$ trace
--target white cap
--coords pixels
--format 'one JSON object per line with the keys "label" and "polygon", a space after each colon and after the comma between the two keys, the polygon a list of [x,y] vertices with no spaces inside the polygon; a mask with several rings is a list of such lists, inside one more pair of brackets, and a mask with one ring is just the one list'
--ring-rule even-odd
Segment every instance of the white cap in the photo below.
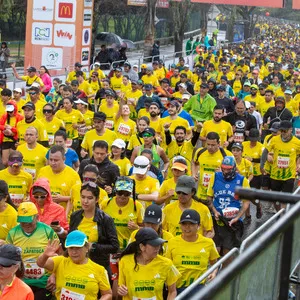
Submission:
{"label": "white cap", "polygon": [[190,65],[186,64],[185,63],[184,68],[189,68],[189,66]]}
{"label": "white cap", "polygon": [[285,94],[292,95],[293,93],[291,90],[287,89],[284,91]]}
{"label": "white cap", "polygon": [[6,105],[6,111],[9,112],[13,112],[15,108],[14,105],[10,104]]}
{"label": "white cap", "polygon": [[95,62],[94,65],[96,65],[100,66],[100,63],[99,62]]}
{"label": "white cap", "polygon": [[33,82],[31,86],[32,87],[36,87],[40,88],[40,84],[37,82]]}
{"label": "white cap", "polygon": [[185,83],[181,83],[177,86],[179,87],[183,87],[182,88],[186,89],[187,87]]}
{"label": "white cap", "polygon": [[133,168],[133,174],[139,174],[144,175],[148,171],[148,167],[150,163],[149,159],[147,157],[143,156],[137,156],[134,161]]}
{"label": "white cap", "polygon": [[248,109],[252,106],[251,105],[249,101],[245,101],[245,105],[246,109]]}
{"label": "white cap", "polygon": [[73,102],[76,104],[82,104],[88,106],[88,102],[85,101],[81,99],[79,99]]}
{"label": "white cap", "polygon": [[133,68],[138,68],[138,65],[134,64],[136,65],[133,65]]}
{"label": "white cap", "polygon": [[16,88],[12,91],[15,91],[19,93],[22,93],[22,89],[20,88]]}
{"label": "white cap", "polygon": [[121,139],[116,139],[112,144],[112,146],[114,146],[121,149],[124,148],[125,150],[126,146],[126,143]]}
{"label": "white cap", "polygon": [[182,99],[186,99],[189,100],[191,96],[190,94],[184,93],[182,95]]}

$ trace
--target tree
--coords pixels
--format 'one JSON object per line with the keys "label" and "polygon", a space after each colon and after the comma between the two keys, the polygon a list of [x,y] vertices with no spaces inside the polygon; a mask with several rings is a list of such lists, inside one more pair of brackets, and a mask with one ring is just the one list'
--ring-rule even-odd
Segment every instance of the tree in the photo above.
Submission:
{"label": "tree", "polygon": [[153,44],[154,44],[155,32],[155,24],[156,8],[157,0],[147,0],[147,8],[145,22],[145,38],[144,53],[144,57],[151,56],[151,52]]}

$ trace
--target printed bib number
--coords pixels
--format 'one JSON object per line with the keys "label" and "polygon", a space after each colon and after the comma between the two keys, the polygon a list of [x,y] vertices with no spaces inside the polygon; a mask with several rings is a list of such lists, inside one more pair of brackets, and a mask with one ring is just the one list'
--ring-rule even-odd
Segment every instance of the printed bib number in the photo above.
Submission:
{"label": "printed bib number", "polygon": [[280,168],[287,168],[289,167],[290,159],[289,157],[284,157],[278,156],[277,161],[277,167]]}
{"label": "printed bib number", "polygon": [[114,121],[110,120],[106,120],[105,123],[105,128],[109,129],[113,129],[114,125]]}
{"label": "printed bib number", "polygon": [[10,194],[11,199],[14,204],[14,205],[18,207],[23,201],[24,198],[24,194]]}
{"label": "printed bib number", "polygon": [[54,144],[54,135],[48,135],[48,141],[50,146]]}
{"label": "printed bib number", "polygon": [[156,300],[157,299],[155,295],[154,297],[147,298],[133,297],[131,298],[134,300]]}
{"label": "printed bib number", "polygon": [[41,278],[44,274],[45,272],[44,268],[40,268],[36,263],[29,262],[25,262],[25,276],[26,278],[35,279]]}
{"label": "printed bib number", "polygon": [[202,184],[204,187],[208,187],[210,181],[211,175],[212,177],[212,174],[206,173],[204,173],[203,177]]}
{"label": "printed bib number", "polygon": [[224,217],[228,219],[232,219],[236,217],[238,215],[239,209],[234,207],[228,207],[222,210],[222,212]]}
{"label": "printed bib number", "polygon": [[66,145],[69,149],[72,145],[72,139],[68,138],[67,137]]}
{"label": "printed bib number", "polygon": [[234,133],[234,141],[237,142],[243,142],[244,140],[244,134],[242,133]]}
{"label": "printed bib number", "polygon": [[125,124],[120,124],[118,128],[118,132],[124,135],[129,135],[130,131],[130,126],[129,126]]}
{"label": "printed bib number", "polygon": [[60,300],[83,300],[85,299],[85,295],[81,294],[68,290],[64,288],[62,288],[60,298]]}
{"label": "printed bib number", "polygon": [[300,138],[300,128],[295,128],[295,136],[299,138]]}
{"label": "printed bib number", "polygon": [[31,174],[34,179],[36,175],[36,170],[34,169],[32,169],[24,167],[24,171],[30,174],[30,176]]}

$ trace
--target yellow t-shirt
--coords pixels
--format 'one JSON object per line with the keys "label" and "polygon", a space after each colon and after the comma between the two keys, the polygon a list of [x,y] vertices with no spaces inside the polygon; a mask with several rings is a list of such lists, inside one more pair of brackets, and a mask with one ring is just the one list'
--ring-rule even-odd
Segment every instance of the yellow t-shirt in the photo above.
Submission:
{"label": "yellow t-shirt", "polygon": [[[48,103],[46,101],[44,98],[43,100],[41,96],[40,95],[40,99],[38,99],[38,100],[35,104],[35,113],[36,119],[37,117],[40,121],[43,117],[44,119],[43,110],[44,106]],[[29,102],[30,100],[29,98],[28,101],[26,99],[26,103]],[[42,95],[44,96],[45,95],[41,94]]]}
{"label": "yellow t-shirt", "polygon": [[[216,152],[212,154],[210,154],[207,150],[202,153],[198,158],[198,154],[200,150],[201,152],[203,148],[199,148],[196,152],[194,156],[194,162],[199,165],[199,173],[200,171],[198,185],[197,194],[196,194],[200,199],[205,200],[207,199],[207,190],[211,176],[215,173],[215,170],[219,168],[221,165],[223,158],[223,156],[221,150],[219,150]],[[233,156],[232,153],[225,149],[224,150],[226,156]]]}
{"label": "yellow t-shirt", "polygon": [[287,102],[286,100],[285,104],[285,108],[289,109],[293,115],[294,116],[298,116],[299,112],[298,114],[299,108],[299,103],[298,103],[293,99],[291,99],[291,100]]}
{"label": "yellow t-shirt", "polygon": [[[273,134],[270,134],[266,136],[264,140],[264,144],[263,145],[265,149],[269,144],[271,140],[274,136]],[[264,166],[265,171],[266,171],[269,175],[271,171],[271,167],[272,165],[267,159]]]}
{"label": "yellow t-shirt", "polygon": [[128,142],[130,138],[136,131],[136,123],[130,119],[126,121],[124,121],[123,117],[121,117],[116,120],[115,118],[114,121],[114,128],[117,135],[117,138],[124,140],[126,142]]}
{"label": "yellow t-shirt", "polygon": [[[73,80],[77,80],[76,73],[75,69],[74,71],[69,72],[66,80],[66,83],[69,83]],[[86,79],[86,74],[87,73],[83,72],[83,77],[85,81]]]}
{"label": "yellow t-shirt", "polygon": [[84,120],[83,116],[80,111],[73,109],[72,110],[70,113],[68,113],[63,109],[64,110],[59,110],[55,115],[56,117],[64,122],[67,134],[68,139],[74,139],[78,138],[78,130],[73,127],[74,124],[82,123],[85,121]]}
{"label": "yellow t-shirt", "polygon": [[[163,229],[166,230],[175,236],[179,235],[182,233],[179,222],[183,211],[180,207],[179,200],[169,204],[163,209]],[[207,206],[199,202],[192,200],[192,203],[189,209],[193,209],[197,211],[200,215],[200,219],[201,221],[200,226],[199,233],[203,234],[203,230],[207,231],[211,231],[213,227],[212,217],[209,210]]]}
{"label": "yellow t-shirt", "polygon": [[32,77],[26,76],[21,76],[21,80],[26,81],[26,86],[30,86],[35,82],[37,82],[42,88],[44,85],[44,84],[41,78],[37,76]]}
{"label": "yellow t-shirt", "polygon": [[[72,186],[76,184],[80,184],[81,182],[80,178],[77,172],[69,166],[65,166],[64,170],[58,174],[54,173],[53,172],[50,166],[46,166],[42,168],[38,174],[37,179],[40,178],[47,178],[50,184],[50,188],[51,192],[52,195],[57,194],[59,194],[63,196],[70,196],[71,194],[71,190]],[[60,205],[66,208],[66,203],[68,202],[60,202]]]}
{"label": "yellow t-shirt", "polygon": [[264,115],[270,107],[274,107],[275,105],[275,104],[274,100],[269,101],[271,102],[267,102],[264,100],[262,100],[259,105],[258,108],[258,110],[263,118]]}
{"label": "yellow t-shirt", "polygon": [[[148,116],[148,114],[146,114],[144,115],[148,117],[149,117],[150,123],[149,127],[153,128],[156,132],[157,132],[160,125],[160,121],[161,119],[159,115],[157,119],[158,120],[153,121],[153,119],[152,121],[150,115]],[[139,111],[139,115],[141,113],[142,109]]]}
{"label": "yellow t-shirt", "polygon": [[56,117],[55,117],[51,120],[53,121],[48,122],[45,118],[42,118],[41,121],[45,128],[47,132],[49,144],[49,146],[52,146],[54,143],[54,135],[61,127],[64,128],[65,126],[62,120],[61,120]]}
{"label": "yellow t-shirt", "polygon": [[177,77],[171,76],[170,81],[170,86],[173,88],[175,88],[178,81],[179,83],[180,80],[180,76]]}
{"label": "yellow t-shirt", "polygon": [[189,124],[188,121],[178,116],[175,120],[172,120],[169,115],[168,117],[162,118],[160,119],[159,126],[157,132],[157,133],[161,133],[159,134],[164,135],[164,129],[163,125],[167,123],[171,123],[170,127],[169,128],[170,133],[173,137],[175,129],[178,126],[183,126],[186,128],[187,132],[187,134],[189,134],[191,133],[191,129]]}
{"label": "yellow t-shirt", "polygon": [[[24,115],[23,109],[22,108],[26,102],[26,100],[22,98],[17,102],[16,101],[18,112],[19,113],[23,115]],[[13,100],[15,101],[14,98]]]}
{"label": "yellow t-shirt", "polygon": [[101,203],[101,209],[107,214],[113,218],[116,229],[121,250],[125,249],[127,245],[132,232],[128,227],[128,221],[132,221],[136,224],[142,224],[144,215],[144,208],[140,202],[136,201],[135,206],[136,204],[136,211],[134,208],[134,202],[132,198],[130,198],[128,203],[124,206],[120,207],[116,202],[115,196],[112,200],[106,200]]}
{"label": "yellow t-shirt", "polygon": [[236,96],[242,89],[242,84],[240,80],[235,80],[233,83],[233,87],[232,87],[235,94]]}
{"label": "yellow t-shirt", "polygon": [[145,109],[147,108],[141,108],[138,113],[138,118],[140,118],[144,116],[147,116],[150,120],[150,113]]}
{"label": "yellow t-shirt", "polygon": [[26,172],[22,170],[20,172],[18,175],[13,175],[8,172],[8,168],[5,169],[0,171],[0,179],[5,181],[7,183],[10,196],[13,203],[17,208],[26,198],[30,191],[33,181],[32,176]]}
{"label": "yellow t-shirt", "polygon": [[[243,147],[243,156],[246,157],[250,157],[253,159],[260,159],[264,148],[263,145],[259,142],[258,141],[255,147],[250,147],[250,141],[247,141],[242,143]],[[258,176],[262,174],[260,170],[260,163],[256,163],[254,162],[252,163],[253,167],[253,174],[254,176]]]}
{"label": "yellow t-shirt", "polygon": [[89,79],[92,75],[92,73],[96,72],[98,73],[98,77],[100,80],[105,78],[106,77],[104,73],[101,69],[95,70],[96,69],[92,69],[89,74]]}
{"label": "yellow t-shirt", "polygon": [[132,90],[127,90],[125,94],[125,97],[129,106],[131,114],[130,117],[134,119],[138,118],[137,117],[137,114],[135,108],[136,105],[139,98],[143,95],[142,91],[138,90],[137,89],[134,93]]}
{"label": "yellow t-shirt", "polygon": [[257,103],[256,104],[256,110],[259,107],[260,103],[264,101],[265,100],[264,97],[260,96],[258,92],[255,97],[252,97],[252,95],[249,95],[245,96],[244,101],[253,102]]}
{"label": "yellow t-shirt", "polygon": [[[136,193],[139,194],[151,194],[154,192],[159,192],[160,185],[158,180],[147,175],[145,179],[143,180],[138,180],[135,175],[133,175],[129,177],[133,179],[134,179],[136,184]],[[143,206],[145,208],[152,204],[152,201],[146,201],[138,200]]]}
{"label": "yellow t-shirt", "polygon": [[92,148],[95,141],[102,140],[106,141],[110,147],[114,140],[118,138],[117,137],[116,133],[108,129],[105,129],[105,131],[103,135],[102,136],[98,135],[95,129],[88,131],[85,135],[81,145],[82,148],[89,151],[90,158],[92,155]]}
{"label": "yellow t-shirt", "polygon": [[[82,209],[81,203],[81,199],[80,192],[82,185],[83,184],[79,183],[72,186],[71,191],[71,198],[70,200],[73,206],[73,208],[71,212],[69,213],[72,213],[77,210]],[[99,187],[100,192],[99,197],[98,203],[100,207],[102,201],[110,199],[108,197],[108,196],[107,192],[103,189]]]}
{"label": "yellow t-shirt", "polygon": [[130,254],[122,257],[119,264],[119,286],[124,285],[128,288],[128,294],[122,298],[123,300],[144,299],[163,300],[163,294],[164,284],[170,286],[177,282],[181,275],[172,262],[172,261],[159,255],[146,265],[138,264],[137,270],[135,270],[135,265],[134,254]]}
{"label": "yellow t-shirt", "polygon": [[266,148],[269,152],[274,152],[273,158],[273,162],[271,171],[270,176],[273,179],[278,180],[282,180],[284,181],[296,177],[296,161],[297,157],[300,153],[300,140],[294,137],[288,142],[283,142],[280,135],[272,138],[269,144]]}
{"label": "yellow t-shirt", "polygon": [[121,177],[122,176],[128,176],[129,172],[130,169],[132,165],[131,164],[130,160],[128,158],[124,157],[123,159],[113,160],[111,157],[110,160],[119,167]]}
{"label": "yellow t-shirt", "polygon": [[88,96],[92,94],[93,94],[93,90],[90,85],[87,81],[83,81],[80,85],[79,83],[78,89],[82,91],[87,95],[85,96]]}
{"label": "yellow t-shirt", "polygon": [[18,134],[19,142],[20,145],[24,143],[25,143],[24,137],[25,135],[25,133],[28,127],[34,127],[37,129],[38,133],[38,141],[42,142],[47,141],[48,141],[48,137],[47,132],[44,125],[43,124],[39,119],[35,119],[34,121],[30,123],[26,123],[25,120],[26,119],[24,119],[17,123],[17,130]]}
{"label": "yellow t-shirt", "polygon": [[56,276],[56,289],[55,293],[56,299],[75,299],[94,300],[98,298],[98,291],[106,291],[110,290],[110,286],[108,277],[107,272],[104,267],[99,265],[88,259],[88,262],[85,264],[77,264],[73,263],[70,257],[57,256],[52,258],[54,263],[54,267],[53,272]]}
{"label": "yellow t-shirt", "polygon": [[150,84],[154,87],[160,86],[159,85],[159,83],[157,77],[154,75],[149,75],[151,76],[145,75],[143,75],[141,79],[142,80],[144,84]]}
{"label": "yellow t-shirt", "polygon": [[23,156],[23,170],[28,173],[35,179],[35,178],[38,173],[40,169],[46,165],[46,156],[48,149],[37,143],[35,148],[33,149],[29,149],[26,143],[19,146],[18,146],[17,150],[21,152]]}
{"label": "yellow t-shirt", "polygon": [[237,169],[239,173],[248,179],[249,179],[250,176],[253,175],[253,168],[252,163],[248,160],[244,158],[242,158],[240,164],[237,163]]}
{"label": "yellow t-shirt", "polygon": [[174,194],[172,198],[168,200],[166,200],[164,204],[166,205],[170,203],[172,203],[178,200],[178,196],[176,192],[175,193],[176,184],[174,178],[175,177],[171,177],[171,178],[164,180],[160,188],[159,193],[159,197],[161,197],[165,196],[168,192],[168,191],[172,189],[174,190]]}
{"label": "yellow t-shirt", "polygon": [[98,240],[98,230],[97,223],[93,221],[94,217],[88,218],[87,219],[84,215],[78,227],[78,231],[79,230],[86,234],[87,238],[88,238],[88,242],[92,243],[96,243]]}
{"label": "yellow t-shirt", "polygon": [[123,81],[123,76],[122,76],[118,78],[114,76],[112,78],[111,76],[110,82],[111,88],[116,91],[120,91],[121,89],[121,88]]}
{"label": "yellow t-shirt", "polygon": [[106,101],[104,103],[103,101],[99,108],[99,112],[102,112],[106,114],[106,117],[105,128],[112,130],[114,129],[115,116],[117,113],[119,109],[119,106],[117,102],[115,101],[113,106],[112,108],[108,107]]}
{"label": "yellow t-shirt", "polygon": [[[161,238],[167,241],[168,241],[174,237],[172,234],[167,231],[163,230],[162,229],[162,234]],[[135,238],[137,231],[138,233],[138,230],[134,230],[136,231],[133,231],[128,242],[128,244],[137,240]],[[166,247],[167,243],[163,243],[165,244],[162,244],[162,252],[163,252],[162,256],[165,256],[166,252]]]}
{"label": "yellow t-shirt", "polygon": [[186,74],[189,81],[191,81],[193,76],[193,74],[191,70],[186,70],[188,71],[183,70],[179,73],[182,74]]}
{"label": "yellow t-shirt", "polygon": [[11,205],[7,204],[7,206],[4,211],[0,212],[0,218],[1,222],[0,231],[0,240],[6,240],[7,235],[10,230],[11,229],[17,225],[17,212]]}
{"label": "yellow t-shirt", "polygon": [[233,134],[233,132],[231,124],[223,120],[222,119],[220,123],[215,123],[214,120],[209,120],[205,122],[204,121],[203,127],[200,134],[201,137],[206,137],[206,135],[210,132],[215,132],[219,134],[220,138],[220,145],[223,146],[224,142],[228,140]]}
{"label": "yellow t-shirt", "polygon": [[135,147],[140,146],[144,144],[144,141],[142,137],[138,137],[137,134],[133,134],[130,138],[127,146],[127,150],[133,150]]}
{"label": "yellow t-shirt", "polygon": [[171,259],[177,269],[178,269],[182,276],[177,282],[176,287],[179,288],[183,287],[187,287],[204,274],[207,270],[209,266],[209,262],[218,259],[220,256],[216,248],[214,241],[210,238],[203,237],[200,233],[197,239],[195,242],[188,242],[183,239],[182,236],[177,236],[171,239],[167,244],[167,248],[166,257]]}
{"label": "yellow t-shirt", "polygon": [[83,114],[84,122],[85,124],[79,127],[78,130],[79,139],[81,139],[81,141],[88,130],[88,128],[87,127],[92,125],[93,122],[94,112],[90,111],[92,110],[88,110]]}
{"label": "yellow t-shirt", "polygon": [[131,89],[131,83],[130,82],[126,85],[125,86],[123,82],[121,85],[121,92],[125,94],[127,93],[125,92],[131,91],[132,87]]}

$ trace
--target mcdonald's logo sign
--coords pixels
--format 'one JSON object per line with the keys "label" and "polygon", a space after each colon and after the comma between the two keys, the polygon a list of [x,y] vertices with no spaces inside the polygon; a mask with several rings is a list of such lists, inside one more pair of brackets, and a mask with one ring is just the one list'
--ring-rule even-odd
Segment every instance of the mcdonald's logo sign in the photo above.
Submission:
{"label": "mcdonald's logo sign", "polygon": [[61,18],[70,18],[70,20],[73,16],[73,3],[67,3],[61,2],[59,3],[58,12],[58,17]]}

